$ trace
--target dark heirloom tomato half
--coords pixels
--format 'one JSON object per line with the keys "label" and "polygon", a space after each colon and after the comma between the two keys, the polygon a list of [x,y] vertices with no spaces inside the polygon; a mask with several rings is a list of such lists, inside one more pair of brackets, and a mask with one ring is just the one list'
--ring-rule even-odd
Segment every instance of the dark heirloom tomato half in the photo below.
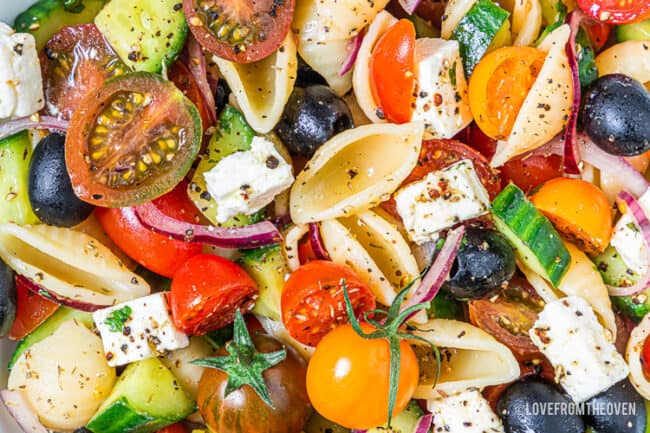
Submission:
{"label": "dark heirloom tomato half", "polygon": [[265,58],[277,50],[288,33],[293,16],[295,0],[183,0],[183,8],[191,31],[199,42],[205,49],[222,58],[239,63],[249,63]]}
{"label": "dark heirloom tomato half", "polygon": [[204,127],[206,127],[212,124],[211,115],[209,112],[209,108],[206,104],[196,81],[186,65],[182,61],[177,61],[173,63],[168,72],[168,79],[174,83],[178,89],[182,91],[184,95],[188,98],[195,104],[199,111]]}
{"label": "dark heirloom tomato half", "polygon": [[66,163],[75,193],[84,201],[103,207],[122,207],[136,205],[159,196],[171,190],[187,174],[200,148],[202,136],[202,124],[197,108],[170,82],[155,74],[142,72],[117,77],[109,81],[82,100],[72,116],[66,142]]}

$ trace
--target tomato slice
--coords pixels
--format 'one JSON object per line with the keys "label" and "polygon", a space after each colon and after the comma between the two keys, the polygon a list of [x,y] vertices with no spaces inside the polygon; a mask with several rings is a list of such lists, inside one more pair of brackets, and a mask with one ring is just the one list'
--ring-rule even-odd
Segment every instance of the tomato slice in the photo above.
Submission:
{"label": "tomato slice", "polygon": [[597,20],[611,24],[622,24],[640,21],[650,18],[650,2],[643,0],[577,0],[578,7]]}
{"label": "tomato slice", "polygon": [[255,282],[243,269],[236,264],[224,258],[215,255],[201,254],[193,257],[184,262],[174,274],[168,297],[175,325],[182,331],[191,335],[202,335],[223,327],[233,322],[238,308],[243,314],[253,307],[259,291]]}
{"label": "tomato slice", "polygon": [[361,318],[364,312],[375,309],[375,299],[367,285],[347,266],[328,261],[316,260],[303,265],[291,274],[284,287],[281,300],[283,322],[292,337],[305,344],[315,347],[325,335],[335,328],[348,322],[343,292],[343,281],[347,289],[356,316]]}
{"label": "tomato slice", "polygon": [[187,433],[187,431],[185,427],[184,427],[182,423],[177,423],[165,427],[157,431],[156,433]]}
{"label": "tomato slice", "polygon": [[650,375],[650,336],[645,339],[642,350],[641,357],[641,363],[643,370],[644,375],[649,381]]}
{"label": "tomato slice", "polygon": [[190,29],[200,44],[208,51],[222,58],[239,63],[250,63],[264,58],[270,55],[279,48],[289,31],[295,7],[295,0],[214,0],[210,1],[200,0],[183,0],[183,8]]}
{"label": "tomato slice", "polygon": [[200,116],[194,104],[174,85],[157,74],[139,72],[113,78],[83,99],[73,114],[66,140],[66,163],[75,193],[83,200],[98,206],[109,207],[131,206],[153,199],[171,190],[188,172],[199,151],[202,138],[202,126]]}
{"label": "tomato slice", "polygon": [[187,98],[194,103],[199,111],[202,122],[204,126],[211,125],[212,121],[211,115],[202,95],[198,85],[188,68],[182,61],[177,61],[173,63],[168,72],[168,79],[174,83],[178,89],[182,91]]}
{"label": "tomato slice", "polygon": [[30,333],[56,311],[59,306],[58,304],[44,297],[34,293],[29,290],[20,279],[16,279],[17,303],[16,316],[13,324],[8,334],[8,338],[12,340],[20,340]]}
{"label": "tomato slice", "polygon": [[415,43],[416,35],[413,23],[406,19],[401,19],[387,31],[379,40],[375,46],[369,62],[369,69],[371,89],[375,100],[381,108],[386,119],[396,123],[410,122],[413,110],[412,103],[414,99],[415,75]]}

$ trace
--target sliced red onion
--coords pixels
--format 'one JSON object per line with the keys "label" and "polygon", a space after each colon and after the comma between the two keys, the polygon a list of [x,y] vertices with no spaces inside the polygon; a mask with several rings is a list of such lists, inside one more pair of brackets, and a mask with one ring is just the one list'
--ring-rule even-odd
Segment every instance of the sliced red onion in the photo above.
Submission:
{"label": "sliced red onion", "polygon": [[621,191],[617,198],[617,203],[620,208],[625,208],[631,217],[635,225],[642,235],[645,243],[645,258],[644,263],[646,263],[645,269],[640,279],[634,284],[628,287],[618,287],[608,286],[608,291],[611,296],[633,296],[647,289],[650,285],[650,221],[644,210],[635,198],[628,191]]}
{"label": "sliced red onion", "polygon": [[407,14],[412,15],[420,4],[421,0],[399,0],[400,5],[404,10]]}
{"label": "sliced red onion", "polygon": [[25,433],[48,433],[47,429],[43,426],[38,418],[25,399],[21,391],[4,389],[4,390],[0,391],[0,398],[9,413],[20,427]]}
{"label": "sliced red onion", "polygon": [[348,54],[343,63],[341,68],[338,73],[339,76],[342,76],[349,72],[353,67],[367,29],[363,28],[355,37],[353,37],[350,41],[347,48],[348,50]]}
{"label": "sliced red onion", "polygon": [[[433,263],[416,289],[402,306],[400,310],[404,310],[414,305],[425,302],[430,302],[435,297],[447,278],[461,244],[465,229],[463,225],[457,228],[448,232],[447,237],[440,251],[437,255]],[[413,312],[409,318],[417,313]]]}
{"label": "sliced red onion", "polygon": [[309,231],[308,233],[310,245],[317,259],[322,260],[330,260],[329,254],[323,244],[321,235],[319,227],[317,223],[309,223]]}
{"label": "sliced red onion", "polygon": [[60,120],[54,117],[48,116],[40,116],[39,120],[33,120],[31,116],[28,116],[6,121],[0,124],[0,140],[27,129],[43,129],[56,130],[64,132],[69,128],[69,121]]}
{"label": "sliced red onion", "polygon": [[[209,113],[213,125],[217,122],[216,113],[216,103],[208,79],[206,60],[205,55],[201,46],[191,33],[187,40],[187,58],[186,63],[196,82]],[[206,129],[211,125],[203,125]]]}
{"label": "sliced red onion", "polygon": [[281,240],[280,232],[271,222],[266,221],[251,225],[239,227],[225,228],[188,223],[168,216],[159,210],[151,201],[133,208],[138,219],[143,225],[156,232],[177,240],[207,244],[223,248],[231,248],[250,249],[277,243]]}
{"label": "sliced red onion", "polygon": [[433,421],[433,415],[430,413],[428,413],[419,418],[415,428],[414,433],[428,433],[430,428]]}
{"label": "sliced red onion", "polygon": [[88,312],[92,312],[109,307],[112,305],[100,304],[96,303],[86,297],[72,298],[67,296],[63,296],[56,292],[45,287],[22,275],[17,275],[16,278],[17,283],[24,285],[28,290],[35,294],[58,304],[78,310]]}

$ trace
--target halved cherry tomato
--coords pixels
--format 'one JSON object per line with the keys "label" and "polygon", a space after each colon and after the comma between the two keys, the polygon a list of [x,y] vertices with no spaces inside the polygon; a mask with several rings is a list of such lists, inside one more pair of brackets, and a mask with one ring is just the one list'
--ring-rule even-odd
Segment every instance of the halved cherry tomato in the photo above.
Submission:
{"label": "halved cherry tomato", "polygon": [[[201,253],[202,249],[201,245],[176,240],[152,231],[141,224],[132,208],[96,208],[95,214],[104,230],[117,246],[134,260],[151,271],[166,277],[172,277],[175,271],[189,258]],[[187,182],[183,181],[172,191],[154,201],[154,203],[162,212],[171,217],[188,222],[199,223],[199,212],[187,195]]]}
{"label": "halved cherry tomato", "polygon": [[71,118],[73,112],[89,92],[99,87],[108,79],[126,73],[128,69],[109,45],[101,33],[94,24],[84,24],[64,28],[53,36],[47,43],[41,57],[41,64],[46,105],[45,110],[51,115],[67,120]]}
{"label": "halved cherry tomato", "polygon": [[415,85],[415,60],[414,55],[416,34],[413,22],[403,18],[387,30],[374,47],[369,63],[369,69],[371,89],[375,100],[381,108],[386,119],[396,123],[404,123],[410,121],[413,110],[412,103],[414,98],[413,94]]}
{"label": "halved cherry tomato", "polygon": [[83,200],[98,206],[109,207],[132,206],[155,198],[171,190],[188,172],[198,153],[202,139],[202,128],[200,116],[194,104],[174,85],[157,74],[139,72],[120,76],[108,81],[81,101],[74,111],[66,139],[66,164],[75,193]]}
{"label": "halved cherry tomato", "polygon": [[583,250],[590,254],[602,253],[609,243],[612,230],[612,210],[605,194],[597,187],[591,183],[579,179],[561,178],[556,178],[545,183],[531,195],[531,200],[539,210],[551,220],[558,230],[582,247]]}
{"label": "halved cherry tomato", "polygon": [[[327,334],[319,344],[310,361],[307,371],[307,391],[311,402],[315,410],[324,417],[345,427],[353,429],[369,429],[386,423],[388,412],[390,357],[388,342],[384,339],[365,339],[358,335],[348,323],[339,327]],[[413,395],[419,379],[418,359],[408,342],[401,340],[400,345],[400,373],[394,415],[403,410]],[[363,321],[361,328],[366,334],[375,329]]]}
{"label": "halved cherry tomato", "polygon": [[476,66],[471,76],[469,86],[469,98],[470,108],[476,122],[483,132],[490,137],[498,139],[504,139],[509,136],[519,111],[545,60],[546,53],[539,49],[528,47],[503,47],[488,53]]}
{"label": "halved cherry tomato", "polygon": [[316,260],[303,265],[291,274],[284,287],[281,300],[283,322],[292,337],[305,344],[312,346],[316,346],[326,334],[336,327],[348,322],[343,291],[343,283],[346,287],[355,313],[358,318],[362,318],[364,312],[374,309],[376,305],[373,294],[364,282],[347,266],[328,261]]}
{"label": "halved cherry tomato", "polygon": [[52,301],[31,291],[22,283],[20,279],[16,279],[17,305],[15,320],[8,334],[8,338],[12,340],[19,340],[23,338],[31,332],[49,317],[58,309],[59,305]]}
{"label": "halved cherry tomato", "polygon": [[650,335],[644,342],[641,355],[641,363],[643,370],[644,375],[648,378],[650,378]]}
{"label": "halved cherry tomato", "polygon": [[311,243],[308,238],[309,237],[305,237],[299,241],[298,246],[299,263],[304,264],[318,259],[312,247]]}
{"label": "halved cherry tomato", "polygon": [[650,17],[650,2],[643,0],[577,0],[578,7],[597,20],[611,24],[622,24],[640,21]]}
{"label": "halved cherry tomato", "polygon": [[208,51],[222,58],[239,63],[250,63],[269,56],[278,49],[289,31],[295,7],[295,0],[214,0],[210,1],[196,0],[183,0],[183,8],[190,29],[200,44]]}
{"label": "halved cherry tomato", "polygon": [[175,423],[157,431],[156,433],[187,433],[187,429],[180,423]]}
{"label": "halved cherry tomato", "polygon": [[238,308],[244,314],[253,306],[259,291],[255,282],[243,269],[236,264],[224,258],[209,254],[201,254],[188,259],[174,274],[168,297],[175,325],[182,331],[191,335],[202,335],[206,333],[223,327],[233,322]]}
{"label": "halved cherry tomato", "polygon": [[606,43],[608,39],[611,32],[612,26],[606,23],[598,21],[593,21],[589,20],[591,21],[581,23],[593,47],[595,52],[600,51]]}
{"label": "halved cherry tomato", "polygon": [[177,61],[173,63],[168,72],[168,79],[174,83],[178,89],[182,91],[185,96],[195,104],[199,112],[204,126],[211,125],[212,123],[211,116],[208,111],[209,109],[206,104],[199,88],[194,78],[186,65],[181,61]]}

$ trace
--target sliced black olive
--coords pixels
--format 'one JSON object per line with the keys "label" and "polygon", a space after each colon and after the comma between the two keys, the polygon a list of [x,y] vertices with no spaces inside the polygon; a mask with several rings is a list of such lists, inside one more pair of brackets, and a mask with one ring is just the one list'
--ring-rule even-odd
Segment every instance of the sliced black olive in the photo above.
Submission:
{"label": "sliced black olive", "polygon": [[320,146],[335,135],[347,129],[354,127],[351,113],[347,105],[331,88],[321,85],[315,85],[303,88],[296,87],[291,95],[282,115],[281,119],[275,128],[275,132],[293,154],[311,157]]}
{"label": "sliced black olive", "polygon": [[509,280],[514,274],[516,268],[514,251],[504,236],[493,230],[470,228],[466,232],[463,244],[459,250],[453,264],[449,280],[444,283],[443,288],[457,298],[464,298],[477,299],[485,297],[500,289],[503,283]]}
{"label": "sliced black olive", "polygon": [[58,134],[50,134],[38,143],[34,151],[30,164],[28,182],[28,194],[32,208],[41,221],[47,224],[65,227],[70,227],[78,224],[86,219],[94,209],[92,205],[81,200],[74,194],[66,166],[65,153],[65,136]]}
{"label": "sliced black olive", "polygon": [[650,150],[650,93],[641,83],[623,74],[610,74],[600,78],[591,85],[584,96],[584,105],[582,115],[582,120],[586,133],[592,141],[608,153],[623,156],[634,156]]}
{"label": "sliced black olive", "polygon": [[4,337],[8,333],[12,326],[15,318],[16,308],[16,298],[15,273],[4,261],[0,260],[0,337]]}
{"label": "sliced black olive", "polygon": [[639,395],[632,385],[627,378],[602,393],[587,401],[585,405],[587,414],[585,421],[599,433],[643,433],[646,429],[646,425],[647,415],[643,397]]}
{"label": "sliced black olive", "polygon": [[327,81],[317,72],[314,70],[299,56],[298,59],[298,72],[295,87],[306,87],[312,85],[318,84],[323,85],[327,85]]}
{"label": "sliced black olive", "polygon": [[219,78],[215,92],[215,102],[217,113],[221,112],[228,102],[231,91],[225,79]]}

